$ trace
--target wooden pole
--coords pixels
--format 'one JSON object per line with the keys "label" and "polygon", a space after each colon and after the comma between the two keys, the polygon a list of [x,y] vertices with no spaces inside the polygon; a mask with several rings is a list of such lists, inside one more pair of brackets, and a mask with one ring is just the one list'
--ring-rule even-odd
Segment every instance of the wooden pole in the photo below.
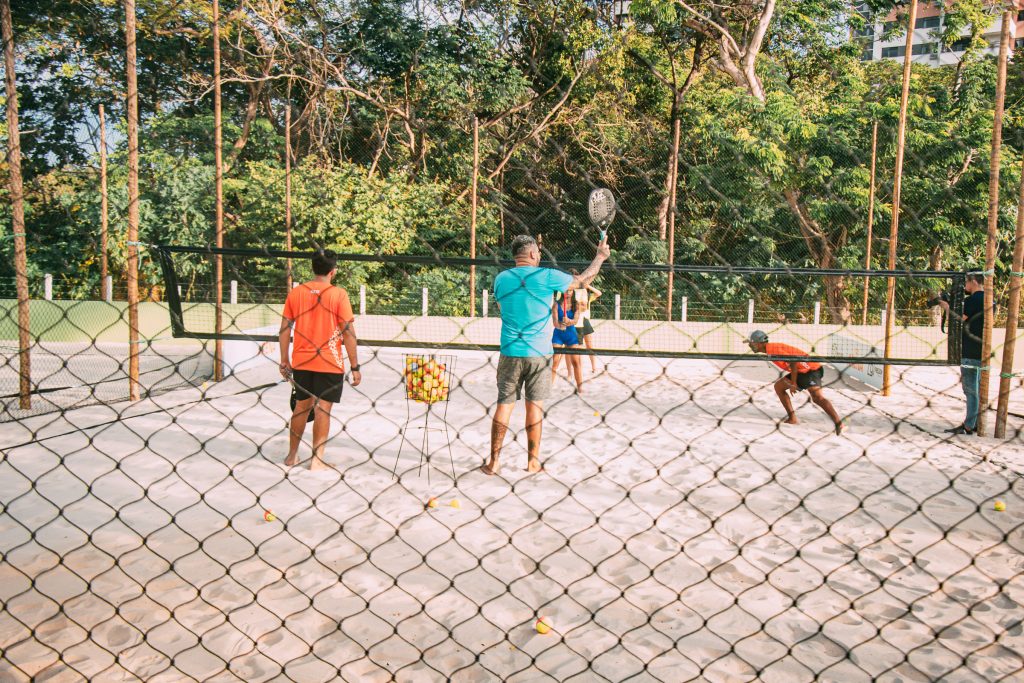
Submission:
{"label": "wooden pole", "polygon": [[[292,155],[291,144],[291,102],[290,98],[291,84],[289,79],[287,90],[285,112],[285,249],[290,252],[292,248],[292,232],[291,159]],[[292,288],[292,261],[290,257],[286,259],[286,291],[290,292]]]}
{"label": "wooden pole", "polygon": [[99,147],[100,169],[101,219],[101,299],[109,271],[108,258],[108,199],[107,176],[107,161],[105,115],[104,105],[99,104],[99,128],[100,132]]}
{"label": "wooden pole", "polygon": [[1008,413],[1008,405],[1012,379],[1021,299],[1022,273],[1024,269],[1024,168],[1019,189],[1015,239],[1009,285],[1009,296],[997,409],[996,423],[994,433],[996,438],[1004,438]]}
{"label": "wooden pole", "polygon": [[1010,37],[1010,25],[1015,16],[1015,10],[1006,10],[1003,14],[997,72],[997,79],[990,165],[989,204],[986,249],[983,319],[983,330],[979,387],[979,412],[976,427],[977,435],[984,435],[987,425],[987,414],[989,407],[989,392],[990,364],[993,358],[992,347],[992,338],[994,291],[994,274],[996,250],[998,239],[999,188],[1001,153],[1001,143]]}
{"label": "wooden pole", "polygon": [[669,192],[667,250],[668,275],[666,309],[666,320],[672,321],[674,302],[674,264],[676,203],[679,149],[681,134],[681,122],[678,114],[679,94],[674,92],[674,100],[672,108],[673,130],[673,138],[671,152],[672,156],[669,176],[671,184]]}
{"label": "wooden pole", "polygon": [[[215,239],[217,248],[223,248],[223,170],[222,147],[222,124],[219,35],[219,0],[212,0],[213,66],[214,94],[214,127],[215,185]],[[215,257],[215,332],[219,336],[223,330],[223,257],[218,253]],[[214,381],[220,381],[223,377],[223,370],[222,366],[223,350],[222,340],[218,337],[215,341],[214,370]]]}
{"label": "wooden pole", "polygon": [[[865,270],[870,270],[871,266],[875,196],[878,122],[874,121],[872,129],[872,141],[869,188],[869,199],[865,261]],[[869,289],[870,277],[865,277],[864,281],[862,309],[862,325],[867,325],[867,321],[869,306]]]}
{"label": "wooden pole", "polygon": [[[476,259],[476,242],[478,199],[479,155],[479,121],[477,116],[474,112],[472,120],[472,137],[473,151],[471,189],[470,242],[470,259]],[[475,317],[476,313],[476,265],[470,265],[470,317]]]}
{"label": "wooden pole", "polygon": [[140,399],[139,370],[138,263],[139,197],[138,177],[139,173],[138,123],[139,111],[138,107],[136,37],[136,21],[135,0],[125,0],[126,26],[126,75],[127,93],[126,104],[128,147],[128,221],[127,244],[127,271],[129,330],[129,398],[133,401]]}
{"label": "wooden pole", "polygon": [[15,51],[10,0],[0,0],[0,24],[4,46],[5,76],[8,135],[9,188],[11,197],[12,219],[15,259],[16,287],[18,302],[19,372],[19,408],[26,410],[31,408],[31,382],[30,349],[31,344],[29,299],[27,278],[26,235],[20,143]]}
{"label": "wooden pole", "polygon": [[[892,217],[890,231],[888,266],[889,270],[894,270],[897,252],[902,173],[904,154],[906,121],[909,97],[914,30],[917,12],[917,0],[911,0],[909,9],[907,37],[905,49],[900,112],[898,122],[896,155],[894,177]],[[884,355],[885,359],[891,357],[892,333],[895,315],[895,278],[887,277],[887,286]],[[883,370],[883,384],[882,395],[889,396],[891,389],[891,365],[885,364]]]}

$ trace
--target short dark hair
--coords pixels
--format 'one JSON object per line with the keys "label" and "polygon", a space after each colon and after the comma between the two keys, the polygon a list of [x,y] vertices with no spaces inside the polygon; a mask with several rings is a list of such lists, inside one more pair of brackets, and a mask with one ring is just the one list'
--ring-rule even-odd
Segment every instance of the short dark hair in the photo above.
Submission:
{"label": "short dark hair", "polygon": [[529,235],[523,234],[515,237],[512,242],[511,249],[513,256],[518,256],[526,250],[533,246],[537,245],[536,239]]}
{"label": "short dark hair", "polygon": [[332,271],[336,269],[337,261],[337,254],[332,250],[328,249],[319,251],[315,253],[312,259],[312,268],[315,275],[322,276],[326,276]]}
{"label": "short dark hair", "polygon": [[979,272],[967,273],[967,281],[972,281],[978,284],[984,285],[985,281],[985,274]]}

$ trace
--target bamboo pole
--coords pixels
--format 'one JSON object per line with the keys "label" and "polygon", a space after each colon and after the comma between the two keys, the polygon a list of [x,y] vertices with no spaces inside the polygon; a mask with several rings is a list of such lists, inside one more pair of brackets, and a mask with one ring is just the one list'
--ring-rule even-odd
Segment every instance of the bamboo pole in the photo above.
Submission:
{"label": "bamboo pole", "polygon": [[1024,267],[1024,167],[1022,173],[1019,191],[1015,239],[1009,285],[1009,295],[997,408],[996,424],[994,434],[998,438],[1004,438],[1008,413],[1008,406],[1014,363],[1021,298],[1022,274]]}
{"label": "bamboo pole", "polygon": [[[877,140],[878,122],[874,120],[872,130],[872,140],[869,191],[869,201],[865,261],[865,270],[870,270],[871,266],[873,235],[874,212],[876,185]],[[869,289],[870,277],[865,277],[864,281],[862,309],[862,325],[867,325],[867,321],[869,305]]]}
{"label": "bamboo pole", "polygon": [[[214,127],[215,185],[215,239],[217,248],[223,248],[223,170],[222,147],[222,124],[219,29],[219,0],[212,0],[213,66],[214,96]],[[221,335],[223,328],[223,257],[218,253],[215,257],[215,333]],[[224,378],[222,365],[223,351],[222,340],[218,337],[215,341],[214,370],[214,380],[219,381]]]}
{"label": "bamboo pole", "polygon": [[[888,264],[889,270],[894,270],[897,252],[903,162],[904,158],[905,134],[911,72],[913,40],[918,4],[917,0],[911,0],[909,11],[907,36],[905,48],[902,83],[901,103],[898,123],[894,177],[892,218],[890,229]],[[892,334],[895,315],[895,278],[887,277],[887,283],[884,358],[891,357]],[[882,396],[889,396],[891,391],[891,366],[886,364],[883,369],[883,383]]]}
{"label": "bamboo pole", "polygon": [[[477,116],[474,112],[472,120],[472,137],[473,151],[471,189],[470,240],[470,259],[476,259],[476,244],[478,196],[479,162],[479,121]],[[476,313],[476,265],[470,265],[470,317],[475,317]]]}
{"label": "bamboo pole", "polygon": [[[291,160],[292,155],[291,142],[291,102],[290,98],[291,84],[289,79],[287,90],[285,112],[285,249],[290,252],[292,248],[292,213]],[[286,259],[286,291],[290,292],[292,288],[292,261],[290,257]]]}
{"label": "bamboo pole", "polygon": [[672,109],[673,127],[673,139],[671,151],[672,157],[669,175],[671,183],[669,193],[668,220],[667,261],[669,266],[668,277],[668,287],[666,305],[666,320],[672,321],[674,302],[674,267],[675,235],[675,222],[677,206],[676,202],[679,148],[681,135],[681,122],[678,112],[678,93],[674,93],[674,100]]}
{"label": "bamboo pole", "polygon": [[108,256],[108,199],[106,134],[104,105],[99,104],[99,125],[100,137],[99,141],[101,214],[101,282],[100,286],[102,299],[109,271]]}
{"label": "bamboo pole", "polygon": [[127,243],[127,272],[129,327],[129,398],[133,401],[140,399],[139,370],[138,264],[139,196],[138,100],[136,38],[136,19],[135,0],[125,0],[126,26],[126,79],[127,89],[126,106],[128,146],[128,220]]}
{"label": "bamboo pole", "polygon": [[1003,12],[998,62],[995,105],[990,163],[989,204],[986,249],[983,318],[983,330],[979,387],[979,410],[976,430],[978,435],[984,435],[987,425],[987,414],[989,407],[989,367],[993,357],[992,348],[992,338],[994,291],[994,276],[996,246],[998,242],[999,188],[1001,153],[1001,143],[1010,37],[1010,25],[1015,15],[1015,10],[1008,10]]}
{"label": "bamboo pole", "polygon": [[18,303],[19,373],[19,407],[24,410],[31,409],[31,382],[30,349],[31,343],[26,250],[26,231],[24,213],[23,183],[22,179],[15,50],[10,0],[0,0],[0,24],[4,46],[5,80],[7,103],[9,185],[12,213],[12,228],[14,241],[16,284]]}

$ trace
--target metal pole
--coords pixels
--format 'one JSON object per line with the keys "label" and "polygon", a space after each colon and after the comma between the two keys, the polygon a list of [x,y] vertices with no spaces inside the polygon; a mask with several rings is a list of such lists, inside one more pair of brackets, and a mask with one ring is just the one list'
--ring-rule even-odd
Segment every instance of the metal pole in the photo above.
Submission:
{"label": "metal pole", "polygon": [[815,302],[814,307],[814,325],[820,325],[821,302]]}
{"label": "metal pole", "polygon": [[23,184],[22,180],[15,51],[12,19],[9,0],[0,0],[0,27],[4,44],[5,74],[9,177],[15,259],[16,286],[18,301],[19,377],[19,408],[31,409],[30,347],[31,343],[27,270]]}
{"label": "metal pole", "polygon": [[428,287],[422,287],[421,315],[425,317],[428,315]]}
{"label": "metal pole", "polygon": [[488,317],[489,309],[489,291],[485,288],[482,292],[482,317]]}
{"label": "metal pole", "polygon": [[614,320],[621,320],[621,298],[620,294],[615,294],[614,301]]}
{"label": "metal pole", "polygon": [[[897,133],[893,193],[888,262],[888,269],[894,271],[897,253],[901,195],[907,112],[908,107],[914,33],[918,4],[917,0],[910,0],[903,70],[901,101]],[[886,313],[884,320],[885,329],[884,344],[884,358],[891,357],[895,299],[895,278],[890,276],[887,280]],[[883,367],[883,379],[882,396],[889,396],[891,391],[891,366],[886,363]]]}
{"label": "metal pole", "polygon": [[[876,174],[878,121],[874,121],[872,129],[872,140],[869,191],[869,200],[867,230],[865,260],[865,270],[870,270],[872,254],[873,232]],[[865,276],[864,281],[862,311],[862,325],[867,325],[869,298],[869,289],[870,277]]]}
{"label": "metal pole", "polygon": [[53,296],[52,287],[52,274],[48,273],[44,273],[44,299],[48,301],[52,301]]}
{"label": "metal pole", "polygon": [[129,397],[132,401],[140,399],[139,368],[138,267],[138,231],[140,218],[138,177],[139,172],[138,125],[139,120],[137,75],[136,20],[135,0],[125,0],[126,26],[126,103],[128,146],[128,176],[127,291],[129,322]]}
{"label": "metal pole", "polygon": [[[291,159],[292,155],[291,144],[291,101],[290,97],[291,83],[290,78],[287,87],[285,114],[285,243],[287,252],[292,250],[291,173]],[[292,261],[290,257],[286,259],[286,286],[289,291],[292,287]]]}
{"label": "metal pole", "polygon": [[104,281],[104,300],[109,303],[113,301],[113,279],[111,275],[107,275]]}
{"label": "metal pole", "polygon": [[1010,39],[1010,24],[1014,19],[1016,10],[1007,9],[1003,14],[997,72],[997,79],[990,165],[989,208],[986,250],[983,319],[983,331],[979,385],[979,411],[976,429],[978,435],[984,435],[987,425],[987,415],[989,407],[989,393],[990,365],[993,359],[992,344],[995,257],[998,240],[999,186],[1001,151],[1001,140]]}
{"label": "metal pole", "polygon": [[[220,67],[219,22],[219,0],[212,0],[213,73],[214,91],[214,118],[215,194],[215,239],[217,248],[223,247],[223,176],[222,143],[222,113]],[[221,335],[223,326],[223,257],[218,253],[215,257],[215,333]],[[220,381],[223,377],[222,359],[223,355],[222,340],[218,338],[215,342],[214,373],[214,381]]]}
{"label": "metal pole", "polygon": [[674,268],[670,267],[674,265],[675,235],[676,193],[678,170],[678,161],[681,131],[681,123],[678,113],[678,93],[674,93],[674,98],[672,110],[673,123],[672,164],[670,174],[671,185],[669,190],[668,241],[667,247],[668,257],[667,261],[670,268],[668,274],[668,286],[666,306],[666,317],[668,321],[672,321],[674,289]]}
{"label": "metal pole", "polygon": [[237,284],[238,284],[236,280],[230,280],[230,286],[229,295],[231,304],[238,304],[237,298],[238,292]]}
{"label": "metal pole", "polygon": [[[473,151],[471,188],[470,241],[470,258],[476,259],[476,242],[477,220],[479,162],[479,123],[478,118],[474,112],[472,120],[472,137]],[[470,317],[476,317],[476,266],[471,264],[469,277],[470,299]]]}
{"label": "metal pole", "polygon": [[366,314],[366,288],[365,284],[362,285],[360,285],[359,296],[359,311],[361,316]]}
{"label": "metal pole", "polygon": [[681,299],[681,322],[688,322],[688,297],[684,296]]}
{"label": "metal pole", "polygon": [[748,299],[748,304],[747,323],[751,325],[754,321],[754,306],[755,304],[753,299]]}
{"label": "metal pole", "polygon": [[104,105],[99,104],[99,125],[100,134],[99,145],[100,167],[100,188],[101,210],[100,214],[101,226],[101,243],[100,247],[101,271],[101,283],[105,283],[108,276],[108,201],[107,174],[107,161],[105,115]]}

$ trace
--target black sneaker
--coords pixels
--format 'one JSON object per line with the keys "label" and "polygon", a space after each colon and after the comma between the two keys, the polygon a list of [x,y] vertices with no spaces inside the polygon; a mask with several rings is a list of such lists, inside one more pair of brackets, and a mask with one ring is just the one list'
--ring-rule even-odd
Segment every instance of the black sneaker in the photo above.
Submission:
{"label": "black sneaker", "polygon": [[976,430],[968,428],[964,425],[959,425],[959,426],[952,428],[944,430],[947,433],[954,435],[974,435]]}

